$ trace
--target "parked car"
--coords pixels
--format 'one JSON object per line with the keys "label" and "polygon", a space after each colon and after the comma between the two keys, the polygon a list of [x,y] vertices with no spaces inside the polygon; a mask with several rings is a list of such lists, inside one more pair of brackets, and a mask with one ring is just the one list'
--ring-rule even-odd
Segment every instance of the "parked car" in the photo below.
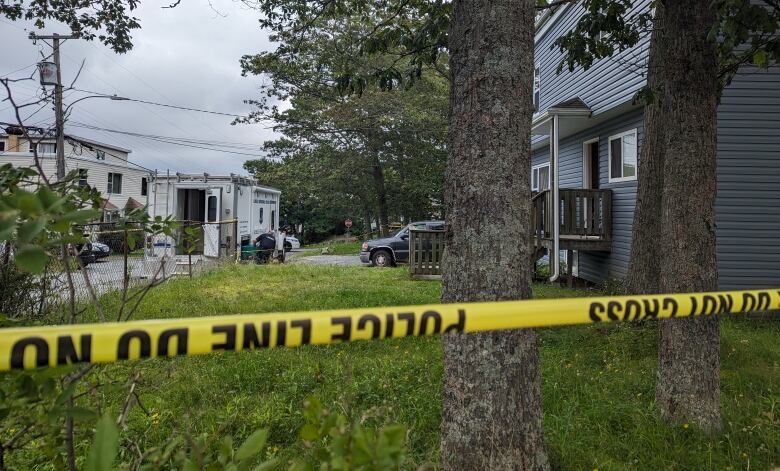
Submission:
{"label": "parked car", "polygon": [[91,251],[95,258],[97,260],[108,257],[110,255],[111,251],[110,247],[106,244],[99,242],[92,242],[91,245],[92,248]]}
{"label": "parked car", "polygon": [[90,264],[95,262],[96,258],[93,252],[92,243],[88,242],[85,244],[80,244],[69,245],[69,254],[74,257],[78,257],[79,261],[79,265],[85,267]]}
{"label": "parked car", "polygon": [[299,249],[300,247],[300,241],[294,236],[286,236],[284,246],[285,251],[288,252],[294,249]]}
{"label": "parked car", "polygon": [[383,267],[392,266],[398,263],[403,263],[408,262],[409,256],[409,228],[433,230],[443,230],[445,225],[444,221],[433,221],[420,221],[411,223],[396,234],[389,237],[374,239],[364,242],[361,247],[360,258],[362,263],[369,263],[374,266]]}

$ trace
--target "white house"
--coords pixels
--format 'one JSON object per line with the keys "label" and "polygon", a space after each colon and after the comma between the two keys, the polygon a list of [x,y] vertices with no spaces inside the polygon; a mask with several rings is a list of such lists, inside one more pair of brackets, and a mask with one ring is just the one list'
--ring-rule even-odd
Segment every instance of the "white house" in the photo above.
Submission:
{"label": "white house", "polygon": [[[140,208],[149,205],[149,188],[154,173],[128,161],[130,150],[80,137],[68,135],[65,142],[65,162],[66,172],[78,170],[81,184],[93,186],[99,190],[103,198],[103,220],[108,222],[127,209]],[[0,133],[0,165],[8,163],[18,167],[34,167],[34,158],[30,141],[21,136],[10,134]],[[56,140],[52,137],[42,139],[37,143],[39,160],[44,173],[50,180],[56,177]]]}

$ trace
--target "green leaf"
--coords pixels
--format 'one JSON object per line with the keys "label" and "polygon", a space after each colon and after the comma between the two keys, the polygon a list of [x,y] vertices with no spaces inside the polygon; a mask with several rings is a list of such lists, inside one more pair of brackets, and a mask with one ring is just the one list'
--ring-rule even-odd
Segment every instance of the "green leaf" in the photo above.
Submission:
{"label": "green leaf", "polygon": [[313,441],[319,439],[319,432],[316,426],[312,424],[305,424],[301,429],[299,434],[302,439],[308,441]]}
{"label": "green leaf", "polygon": [[70,417],[77,420],[82,420],[86,421],[88,420],[92,420],[96,418],[96,413],[92,410],[81,407],[71,407],[73,408],[63,409],[62,411],[62,415]]}
{"label": "green leaf", "polygon": [[16,217],[17,213],[14,211],[7,211],[0,214],[0,240],[9,240],[16,226]]}
{"label": "green leaf", "polygon": [[244,441],[235,454],[235,460],[240,461],[253,457],[259,453],[264,447],[266,443],[268,435],[268,429],[259,429],[253,433]]}
{"label": "green leaf", "polygon": [[276,458],[269,460],[262,463],[257,466],[252,470],[254,471],[268,471],[273,470],[278,468],[279,460]]}
{"label": "green leaf", "polygon": [[26,213],[37,213],[42,210],[42,206],[40,200],[33,194],[29,192],[20,189],[17,198],[17,207],[21,210]]}
{"label": "green leaf", "polygon": [[113,420],[106,414],[98,423],[96,429],[95,438],[86,461],[84,471],[101,471],[111,469],[118,450],[118,446],[119,432]]}
{"label": "green leaf", "polygon": [[19,228],[17,232],[17,238],[19,242],[25,244],[31,242],[35,236],[36,236],[45,228],[46,222],[46,218],[36,218],[23,223]]}
{"label": "green leaf", "polygon": [[48,257],[42,247],[31,245],[24,245],[16,253],[14,259],[18,267],[23,271],[35,274],[42,273],[44,270],[48,261]]}
{"label": "green leaf", "polygon": [[44,209],[49,212],[60,207],[66,202],[66,198],[63,198],[57,193],[45,186],[41,186],[37,194],[37,195]]}
{"label": "green leaf", "polygon": [[760,49],[755,51],[753,55],[753,63],[760,68],[765,69],[767,68],[768,62],[766,51]]}

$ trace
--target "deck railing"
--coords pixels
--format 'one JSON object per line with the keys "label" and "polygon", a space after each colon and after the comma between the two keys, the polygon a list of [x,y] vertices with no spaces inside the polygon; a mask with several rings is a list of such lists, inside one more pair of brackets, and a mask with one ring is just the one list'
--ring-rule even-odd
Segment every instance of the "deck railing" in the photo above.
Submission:
{"label": "deck railing", "polygon": [[410,273],[413,277],[428,278],[441,277],[441,261],[444,249],[444,231],[438,230],[425,230],[411,229],[409,232],[409,255]]}
{"label": "deck railing", "polygon": [[[561,237],[567,237],[602,240],[611,240],[612,224],[612,195],[611,190],[596,189],[559,189],[559,198],[560,232]],[[532,236],[538,239],[551,239],[553,235],[553,218],[552,193],[549,189],[534,195],[532,199]]]}

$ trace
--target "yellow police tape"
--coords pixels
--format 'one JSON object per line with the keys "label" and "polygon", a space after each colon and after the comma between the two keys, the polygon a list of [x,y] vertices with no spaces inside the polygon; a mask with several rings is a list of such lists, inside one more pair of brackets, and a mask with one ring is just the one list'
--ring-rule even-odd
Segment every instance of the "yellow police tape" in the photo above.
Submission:
{"label": "yellow police tape", "polygon": [[283,346],[292,347],[308,344],[322,344],[457,332],[471,332],[677,317],[780,310],[780,289],[705,293],[488,302],[357,309],[137,321],[121,323],[90,324],[0,329],[0,371],[82,363],[106,363],[139,358],[205,354],[218,351],[235,351]]}

